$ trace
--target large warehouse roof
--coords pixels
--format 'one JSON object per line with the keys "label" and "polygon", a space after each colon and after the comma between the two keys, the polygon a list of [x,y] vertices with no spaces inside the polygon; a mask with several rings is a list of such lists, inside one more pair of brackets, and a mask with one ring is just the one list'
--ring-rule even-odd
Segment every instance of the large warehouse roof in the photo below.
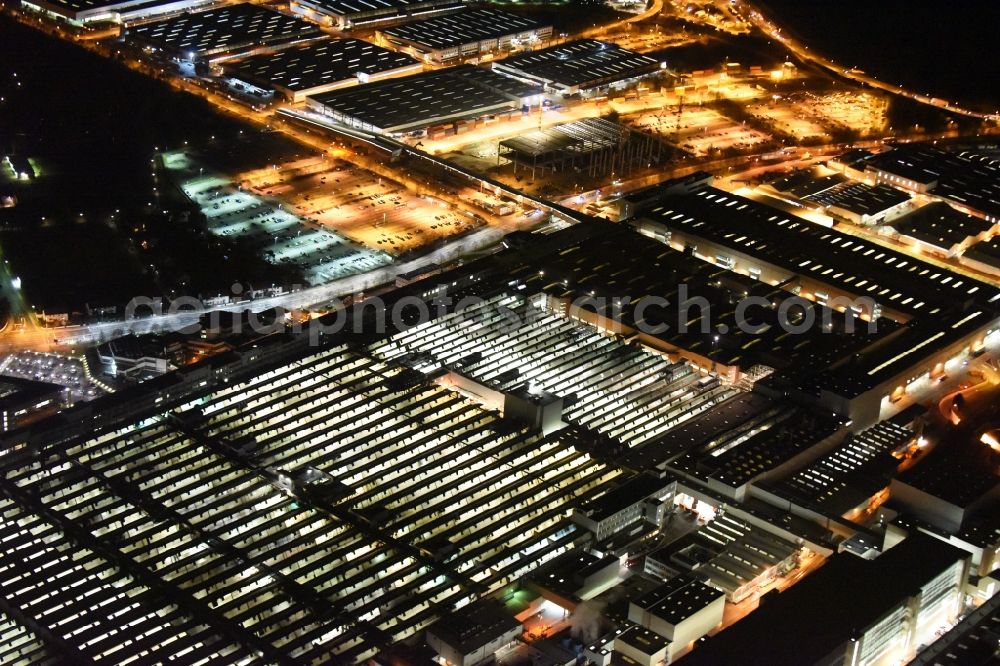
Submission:
{"label": "large warehouse roof", "polygon": [[438,122],[517,108],[520,101],[518,96],[499,86],[506,86],[511,82],[489,71],[469,66],[425,73],[371,84],[361,89],[347,89],[314,96],[310,98],[336,114],[350,117],[361,123],[386,131],[402,131],[427,126]]}
{"label": "large warehouse roof", "polygon": [[318,0],[313,3],[341,16],[382,10],[390,10],[404,8],[424,3],[420,2],[414,2],[410,0]]}
{"label": "large warehouse roof", "polygon": [[296,91],[307,90],[354,78],[359,73],[371,75],[411,66],[420,66],[412,57],[356,39],[332,39],[318,41],[272,53],[252,56],[228,67],[232,75]]}
{"label": "large warehouse roof", "polygon": [[890,307],[914,314],[936,314],[940,309],[968,299],[984,302],[996,298],[1000,291],[984,283],[938,269],[932,265],[869,241],[802,220],[761,203],[712,188],[708,188],[690,196],[672,197],[646,214],[649,219],[656,220],[673,230],[689,233],[842,289],[846,292],[869,296]]}
{"label": "large warehouse roof", "polygon": [[591,87],[650,73],[659,69],[659,64],[656,59],[620,47],[614,44],[593,40],[579,40],[565,44],[520,54],[495,64],[493,68],[543,82],[564,87]]}
{"label": "large warehouse roof", "polygon": [[461,0],[308,0],[309,5],[317,7],[327,13],[339,16],[402,14],[410,13],[417,9],[433,6],[452,5],[461,5]]}
{"label": "large warehouse roof", "polygon": [[892,226],[902,234],[946,250],[965,241],[971,237],[976,237],[989,231],[994,226],[981,218],[961,212],[942,202],[932,202],[893,222]]}
{"label": "large warehouse roof", "polygon": [[79,12],[97,9],[114,8],[126,4],[120,0],[48,0],[44,4],[66,9],[72,12]]}
{"label": "large warehouse roof", "polygon": [[[523,427],[506,428],[499,415],[432,383],[407,381],[407,369],[340,347],[304,350],[275,372],[263,366],[245,381],[212,381],[200,404],[160,412],[164,417],[123,426],[100,437],[82,434],[42,469],[26,455],[0,457],[1,542],[0,567],[7,607],[23,608],[58,630],[78,661],[123,663],[134,655],[151,655],[171,664],[362,663],[401,637],[414,636],[468,595],[497,590],[566,549],[567,509],[589,499],[620,475],[582,452]],[[278,486],[273,469],[241,461],[232,441],[254,450],[248,459],[270,459],[294,481],[294,497]],[[457,546],[448,562],[435,557],[426,544],[445,541]],[[45,595],[54,579],[74,592]],[[81,526],[77,513],[95,516],[92,524]],[[135,547],[121,548],[126,531]],[[560,479],[537,486],[536,477]],[[100,461],[100,467],[70,461]],[[392,613],[377,612],[391,603]]]}
{"label": "large warehouse roof", "polygon": [[207,4],[212,0],[25,0],[24,5],[41,8],[61,15],[72,21],[83,22],[106,20],[131,20],[135,18],[151,16],[160,13],[181,11],[196,8],[201,5]]}
{"label": "large warehouse roof", "polygon": [[265,7],[248,4],[238,4],[200,13],[186,14],[165,20],[130,28],[127,33],[133,38],[152,45],[179,53],[203,56],[232,51],[238,49],[285,42],[320,34],[319,28],[301,20]]}
{"label": "large warehouse roof", "polygon": [[995,221],[1000,218],[1000,161],[988,156],[966,151],[958,153],[951,153],[926,144],[910,144],[899,146],[890,151],[877,155],[868,161],[868,168],[882,170],[890,174],[920,183],[937,183],[932,189],[933,194],[959,205],[981,213]]}
{"label": "large warehouse roof", "polygon": [[456,67],[448,70],[452,75],[471,81],[478,85],[487,87],[492,90],[520,99],[542,93],[539,86],[498,74],[486,69],[470,66],[464,67]]}
{"label": "large warehouse roof", "polygon": [[390,39],[400,39],[433,50],[440,50],[537,29],[541,25],[538,21],[507,12],[493,9],[477,9],[418,21],[383,31]]}
{"label": "large warehouse roof", "polygon": [[820,192],[802,197],[806,200],[817,203],[825,207],[832,207],[841,209],[857,215],[878,215],[899,205],[910,200],[910,194],[885,185],[877,185],[873,187],[863,183],[849,182],[843,182],[835,186]]}
{"label": "large warehouse roof", "polygon": [[963,551],[926,534],[915,534],[872,561],[841,552],[802,582],[776,595],[749,616],[706,642],[684,658],[683,663],[693,666],[724,664],[806,664],[821,663],[843,645],[869,629],[955,563],[968,556]]}
{"label": "large warehouse roof", "polygon": [[[884,320],[872,335],[862,325],[849,332],[844,324],[848,315],[827,309],[818,303],[810,305],[817,322],[830,316],[834,327],[828,331],[815,327],[792,337],[782,328],[777,309],[761,309],[751,317],[762,326],[754,331],[741,328],[732,305],[747,294],[779,303],[790,295],[776,286],[731,272],[660,244],[646,242],[636,231],[625,229],[590,239],[514,274],[523,280],[528,293],[544,292],[552,298],[573,300],[590,296],[604,298],[609,303],[626,296],[630,305],[647,301],[641,312],[626,306],[616,315],[609,307],[601,309],[605,316],[619,316],[625,325],[648,330],[661,329],[654,335],[672,348],[682,349],[725,365],[749,368],[758,363],[777,368],[789,367],[820,368],[855,354],[898,327],[894,322]],[[670,306],[660,307],[649,302],[649,297],[664,298],[671,305],[694,299],[707,303],[705,310],[712,313],[711,330],[701,325],[701,315],[688,321],[688,314]]]}
{"label": "large warehouse roof", "polygon": [[[67,10],[68,13],[79,13],[93,10],[108,9],[116,9],[130,5],[143,4],[154,4],[151,2],[147,3],[140,0],[45,0],[41,4],[55,8]],[[162,4],[170,0],[163,0],[163,3],[155,3]],[[36,4],[32,2],[29,4]]]}

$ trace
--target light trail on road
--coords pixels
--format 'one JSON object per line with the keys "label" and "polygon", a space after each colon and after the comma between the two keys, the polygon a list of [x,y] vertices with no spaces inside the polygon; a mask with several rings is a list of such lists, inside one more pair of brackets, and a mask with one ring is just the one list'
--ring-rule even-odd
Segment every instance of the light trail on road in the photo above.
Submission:
{"label": "light trail on road", "polygon": [[259,312],[274,308],[305,311],[318,306],[330,304],[348,295],[357,294],[390,283],[398,276],[437,264],[445,264],[471,253],[480,252],[499,243],[505,235],[500,229],[485,228],[447,244],[413,260],[388,266],[365,273],[349,276],[324,284],[285,294],[221,306],[188,308],[172,311],[166,306],[167,312],[112,322],[101,322],[80,326],[57,328],[40,328],[10,333],[0,336],[0,352],[5,353],[22,350],[51,351],[96,343],[130,334],[142,334],[166,331],[178,331],[198,325],[200,317],[220,310],[234,312],[245,310]]}
{"label": "light trail on road", "polygon": [[782,28],[769,19],[748,0],[734,0],[734,6],[743,9],[747,19],[767,36],[777,41],[802,60],[812,62],[840,76],[868,86],[908,98],[923,104],[965,116],[994,121],[1000,120],[1000,115],[980,112],[949,103],[942,105],[935,102],[935,98],[912,92],[904,88],[881,81],[858,70],[841,66],[832,60],[812,51],[792,38],[782,34]]}

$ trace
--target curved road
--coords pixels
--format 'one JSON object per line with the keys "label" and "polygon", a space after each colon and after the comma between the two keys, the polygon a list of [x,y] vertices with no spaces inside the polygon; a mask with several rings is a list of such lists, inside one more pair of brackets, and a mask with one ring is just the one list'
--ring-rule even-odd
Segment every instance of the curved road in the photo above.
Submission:
{"label": "curved road", "polygon": [[734,0],[734,7],[743,12],[745,18],[768,36],[782,44],[802,60],[812,62],[825,68],[842,77],[888,92],[906,97],[918,102],[959,114],[986,120],[1000,120],[1000,114],[983,113],[945,102],[937,103],[935,98],[909,91],[902,87],[883,82],[856,69],[844,67],[826,57],[814,52],[794,39],[782,33],[782,29],[746,0]]}
{"label": "curved road", "polygon": [[391,265],[365,273],[350,276],[321,285],[286,294],[223,306],[167,311],[160,314],[120,321],[95,323],[77,327],[57,328],[40,328],[4,332],[0,337],[0,353],[29,349],[47,351],[105,340],[131,333],[139,334],[158,331],[179,330],[197,323],[201,316],[213,311],[224,310],[236,311],[246,309],[257,311],[279,307],[289,310],[305,310],[319,304],[329,303],[346,295],[358,293],[392,281],[396,276],[433,264],[449,263],[462,256],[496,245],[504,237],[504,231],[496,228],[485,228],[408,262]]}
{"label": "curved road", "polygon": [[581,34],[581,36],[588,36],[605,32],[619,28],[654,17],[662,11],[664,4],[664,0],[652,0],[646,10],[641,13],[610,24],[599,26],[585,30]]}

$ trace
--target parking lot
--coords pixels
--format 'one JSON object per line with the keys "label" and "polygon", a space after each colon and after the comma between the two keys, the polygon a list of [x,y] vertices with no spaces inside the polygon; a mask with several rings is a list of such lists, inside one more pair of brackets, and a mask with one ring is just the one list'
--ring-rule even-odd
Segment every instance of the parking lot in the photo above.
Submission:
{"label": "parking lot", "polygon": [[429,195],[416,193],[396,182],[350,164],[334,160],[311,158],[240,176],[245,191],[260,197],[275,197],[284,202],[286,208],[309,223],[372,249],[395,256],[444,238],[475,229],[483,225],[482,220],[470,216]]}
{"label": "parking lot", "polygon": [[[603,31],[598,38],[603,40],[613,42],[624,48],[640,52],[656,51],[671,47],[675,47],[695,43],[695,38],[682,33],[671,33],[655,25],[643,26],[632,24],[627,24],[618,29],[610,31]],[[625,8],[618,11],[630,11]],[[644,6],[644,2],[637,5]],[[615,3],[610,3],[613,7]]]}
{"label": "parking lot", "polygon": [[791,135],[798,139],[813,137],[829,139],[831,131],[839,129],[852,129],[864,135],[882,131],[886,123],[887,102],[884,98],[866,93],[843,92],[821,95],[805,92],[790,96],[750,105],[746,109],[751,113],[770,122],[776,129]]}
{"label": "parking lot", "polygon": [[888,101],[884,96],[861,92],[851,92],[840,92],[824,95],[803,94],[796,104],[804,114],[813,116],[835,126],[851,128],[865,134],[880,132],[885,129],[887,119]]}
{"label": "parking lot", "polygon": [[263,193],[289,176],[283,174],[280,167],[274,169],[276,183],[264,183],[255,189],[236,183],[222,175],[208,172],[184,153],[168,153],[163,156],[164,165],[172,171],[185,195],[199,206],[206,217],[209,232],[226,237],[240,237],[250,242],[263,258],[274,264],[293,264],[301,269],[310,284],[322,284],[348,275],[369,271],[392,262],[389,253],[359,246],[343,235],[299,215],[293,208]]}
{"label": "parking lot", "polygon": [[629,124],[639,129],[658,135],[668,142],[693,155],[701,157],[709,154],[714,150],[738,149],[748,150],[770,139],[770,137],[750,127],[720,114],[713,109],[694,107],[686,107],[681,114],[676,113],[676,108],[667,108],[657,112],[642,113],[628,118]]}
{"label": "parking lot", "polygon": [[721,73],[714,73],[705,75],[693,76],[683,84],[683,95],[685,104],[697,104],[722,99],[743,102],[761,98],[767,95],[766,90],[762,88],[757,78]]}
{"label": "parking lot", "polygon": [[8,354],[0,362],[0,373],[18,378],[51,383],[68,388],[70,400],[74,403],[93,399],[105,393],[103,389],[95,384],[86,374],[82,359],[59,354],[27,351]]}
{"label": "parking lot", "polygon": [[800,139],[812,137],[829,138],[826,127],[814,118],[803,115],[800,109],[784,100],[772,100],[770,101],[747,105],[747,111],[755,116],[764,120],[776,130]]}

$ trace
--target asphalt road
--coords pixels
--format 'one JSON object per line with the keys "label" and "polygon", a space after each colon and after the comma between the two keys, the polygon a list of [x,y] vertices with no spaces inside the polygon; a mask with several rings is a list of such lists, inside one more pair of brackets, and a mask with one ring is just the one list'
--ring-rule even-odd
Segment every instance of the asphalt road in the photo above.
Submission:
{"label": "asphalt road", "polygon": [[880,80],[861,71],[843,66],[811,50],[805,45],[782,33],[782,28],[766,17],[747,0],[734,0],[734,6],[741,11],[744,17],[768,36],[782,44],[802,60],[812,62],[829,70],[840,76],[871,87],[909,98],[917,102],[962,115],[988,120],[1000,120],[999,115],[979,112],[932,98]]}

